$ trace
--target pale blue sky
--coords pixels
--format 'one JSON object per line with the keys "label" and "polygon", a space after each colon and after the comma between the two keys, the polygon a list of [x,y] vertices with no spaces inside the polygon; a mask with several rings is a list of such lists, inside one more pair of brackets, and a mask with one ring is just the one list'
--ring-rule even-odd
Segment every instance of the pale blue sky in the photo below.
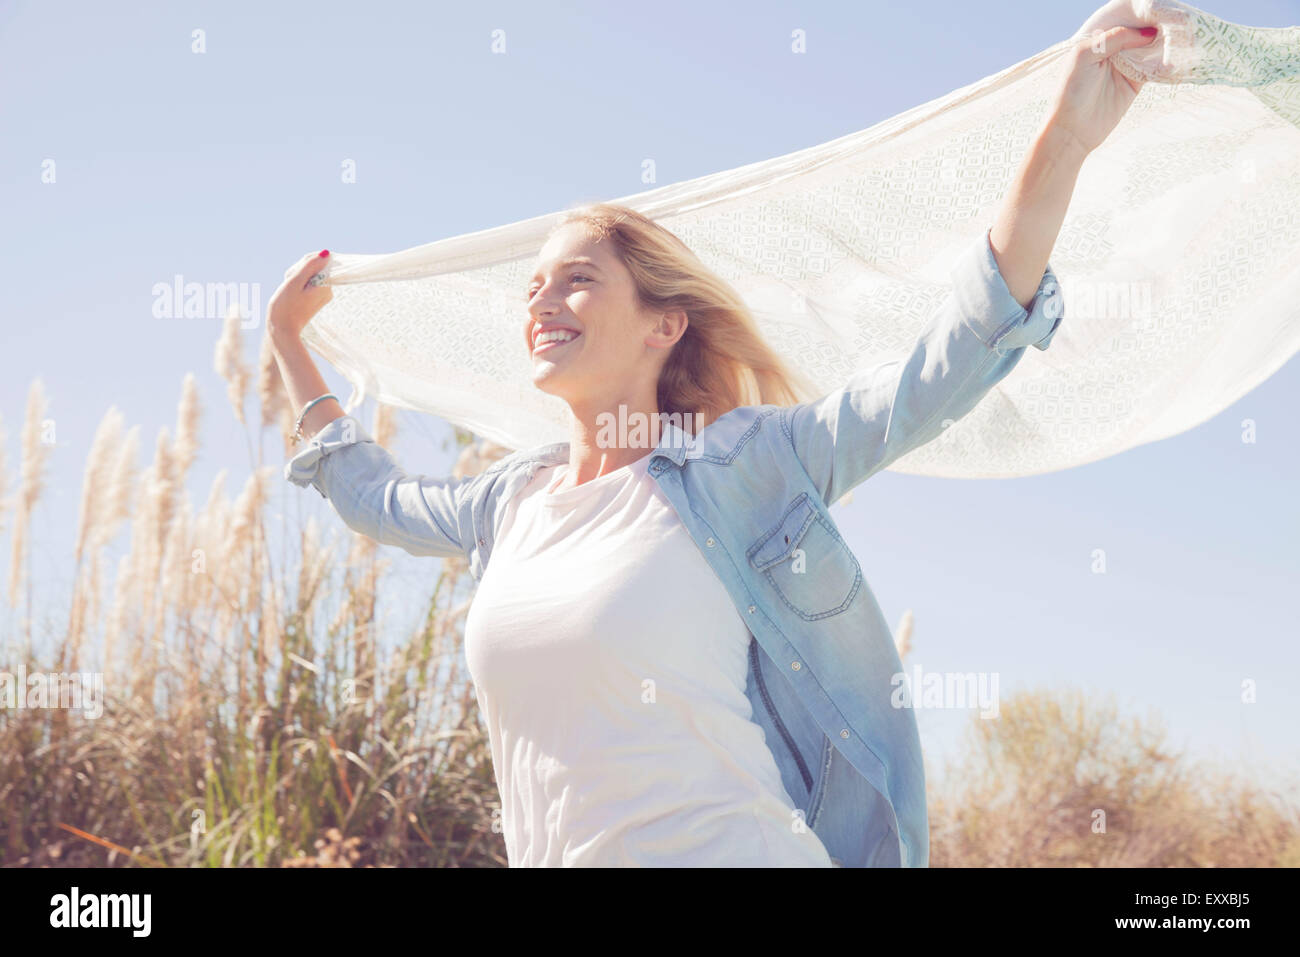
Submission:
{"label": "pale blue sky", "polygon": [[[4,219],[0,267],[8,294],[0,359],[0,406],[12,483],[26,392],[34,375],[45,381],[57,430],[46,491],[33,517],[38,597],[64,608],[83,466],[94,430],[111,403],[142,427],[142,467],[162,426],[172,427],[184,373],[198,374],[205,411],[202,448],[188,487],[197,506],[222,466],[242,484],[249,452],[211,363],[219,321],[153,319],[151,287],[178,274],[200,281],[261,283],[263,307],[288,265],[306,251],[388,252],[553,211],[581,198],[639,192],[642,158],[655,157],[660,185],[767,159],[856,131],[1011,65],[1072,34],[1100,2],[929,3],[924,20],[897,3],[444,4],[440,3],[5,3],[0,6],[0,204]],[[957,481],[879,474],[837,518],[891,624],[909,607],[916,613],[915,662],[927,670],[998,672],[1003,696],[1025,686],[1070,684],[1115,697],[1126,713],[1161,716],[1174,744],[1249,772],[1296,769],[1300,684],[1296,596],[1299,589],[1300,363],[1293,359],[1254,392],[1197,429],[1107,460],[1054,474],[1006,481]],[[452,462],[442,421],[401,411],[396,453],[408,471],[446,474]],[[1300,25],[1296,0],[1237,0],[1201,6],[1234,22],[1260,26]],[[970,712],[920,712],[928,760],[953,753]],[[316,494],[276,479],[275,506],[296,518],[318,508],[330,529],[343,526]],[[386,548],[406,583],[431,582],[437,565]],[[490,55],[492,30],[506,30],[509,55]],[[808,53],[789,54],[791,29],[807,31]],[[1244,678],[1258,682],[1258,704],[1239,703]],[[340,184],[341,159],[357,161],[358,182]],[[1257,421],[1258,442],[1241,443],[1242,419]],[[1106,550],[1108,574],[1091,573],[1095,548]],[[246,357],[254,363],[261,328],[246,333]],[[44,160],[57,162],[57,184],[40,182]],[[207,53],[191,53],[193,29],[205,30]],[[0,629],[16,628],[16,612],[0,605]],[[0,582],[7,581],[8,535],[0,543]],[[344,380],[322,361],[327,381],[340,392]],[[398,617],[400,595],[383,596]]]}

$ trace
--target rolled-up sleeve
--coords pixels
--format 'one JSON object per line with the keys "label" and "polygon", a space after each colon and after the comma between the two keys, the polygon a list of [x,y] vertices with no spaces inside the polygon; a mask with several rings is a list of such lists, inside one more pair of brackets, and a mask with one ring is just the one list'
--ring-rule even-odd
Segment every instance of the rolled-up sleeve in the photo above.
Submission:
{"label": "rolled-up sleeve", "polygon": [[454,480],[407,474],[353,416],[345,415],[323,426],[285,466],[284,475],[290,482],[304,488],[309,485],[330,502],[348,527],[383,544],[397,545],[413,555],[445,557],[468,557],[466,542],[473,530],[462,526],[469,522],[469,490],[476,477]]}
{"label": "rolled-up sleeve", "polygon": [[1048,263],[1029,310],[1022,306],[1012,295],[997,265],[990,242],[991,226],[983,234],[981,241],[968,248],[952,270],[953,287],[963,320],[988,348],[1001,352],[1032,346],[1042,351],[1047,349],[1064,316],[1064,302],[1056,276]]}
{"label": "rolled-up sleeve", "polygon": [[1013,297],[993,255],[988,228],[959,255],[950,272],[952,291],[906,356],[886,361],[855,373],[846,385],[821,398],[785,408],[783,422],[799,458],[827,504],[838,501],[855,486],[910,451],[938,436],[946,427],[971,411],[992,387],[1011,372],[1029,346],[1046,351],[1064,317],[1064,299],[1056,276],[1049,263],[1028,310]]}

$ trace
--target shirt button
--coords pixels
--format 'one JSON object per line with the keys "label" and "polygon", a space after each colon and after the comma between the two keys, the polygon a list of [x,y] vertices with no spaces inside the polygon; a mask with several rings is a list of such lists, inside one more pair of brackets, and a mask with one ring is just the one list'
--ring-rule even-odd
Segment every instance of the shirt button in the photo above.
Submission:
{"label": "shirt button", "polygon": [[801,664],[797,659],[791,663],[791,669],[798,672],[801,668]]}
{"label": "shirt button", "polygon": [[848,729],[842,729],[840,732],[840,736],[846,740],[850,735]]}
{"label": "shirt button", "polygon": [[478,544],[481,546],[485,546],[485,539],[481,538],[478,539]]}
{"label": "shirt button", "polygon": [[749,606],[748,607],[748,613],[752,614],[756,610],[756,606],[755,605],[751,605]]}
{"label": "shirt button", "polygon": [[1051,319],[1057,319],[1062,315],[1064,303],[1060,294],[1059,286],[1055,281],[1047,280],[1041,287],[1040,293],[1044,298],[1042,304],[1043,312]]}
{"label": "shirt button", "polygon": [[713,547],[715,543],[714,539],[711,537],[706,538],[706,545],[709,547]]}

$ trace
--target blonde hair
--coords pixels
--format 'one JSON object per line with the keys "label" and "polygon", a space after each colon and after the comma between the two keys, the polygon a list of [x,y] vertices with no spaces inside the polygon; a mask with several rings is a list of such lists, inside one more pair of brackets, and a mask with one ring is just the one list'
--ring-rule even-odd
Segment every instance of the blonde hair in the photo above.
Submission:
{"label": "blonde hair", "polygon": [[580,222],[594,240],[607,242],[631,275],[641,306],[657,311],[683,310],[689,319],[686,331],[673,347],[661,371],[657,397],[660,414],[680,414],[683,422],[698,422],[702,428],[736,407],[766,404],[793,405],[815,396],[811,383],[785,363],[763,338],[748,306],[733,287],[703,264],[678,236],[637,211],[616,204],[596,203],[572,208],[550,231]]}

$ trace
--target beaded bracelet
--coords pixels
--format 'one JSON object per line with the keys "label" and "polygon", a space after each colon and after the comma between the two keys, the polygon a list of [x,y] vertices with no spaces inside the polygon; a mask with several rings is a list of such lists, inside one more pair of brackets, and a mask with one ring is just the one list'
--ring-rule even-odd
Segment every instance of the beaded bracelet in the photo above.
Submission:
{"label": "beaded bracelet", "polygon": [[338,401],[337,397],[331,393],[327,393],[308,402],[303,409],[296,422],[293,437],[294,444],[296,444],[304,438],[301,431],[305,417],[310,409],[316,404],[328,398],[333,398]]}

